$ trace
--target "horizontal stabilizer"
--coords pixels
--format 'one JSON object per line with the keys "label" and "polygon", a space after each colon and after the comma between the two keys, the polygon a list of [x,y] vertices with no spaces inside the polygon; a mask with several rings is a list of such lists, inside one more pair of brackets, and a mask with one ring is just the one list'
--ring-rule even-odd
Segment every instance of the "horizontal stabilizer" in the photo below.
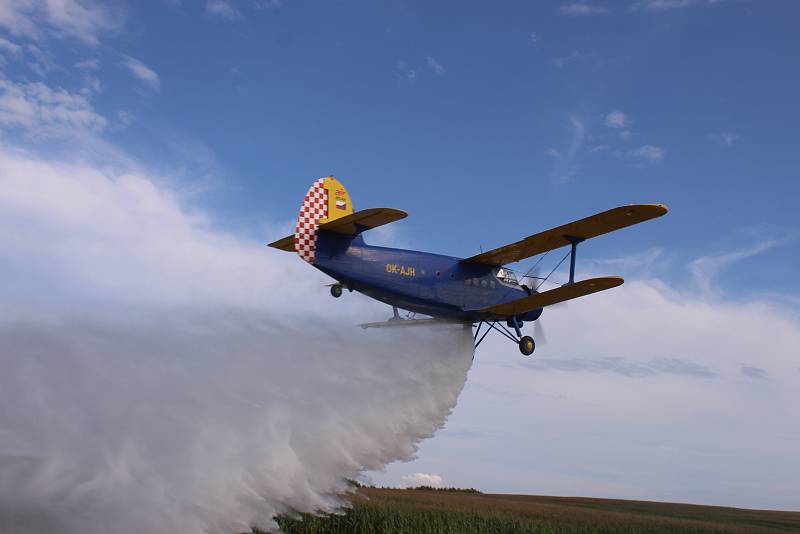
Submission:
{"label": "horizontal stabilizer", "polygon": [[463,261],[499,266],[514,262],[571,244],[567,236],[585,240],[658,217],[667,213],[667,207],[661,204],[639,204],[619,207],[530,236],[520,241],[491,250],[468,258]]}
{"label": "horizontal stabilizer", "polygon": [[561,286],[557,288],[539,293],[535,293],[527,297],[485,308],[478,311],[498,316],[509,317],[523,314],[529,311],[548,306],[619,286],[625,281],[622,277],[613,276],[589,279]]}
{"label": "horizontal stabilizer", "polygon": [[267,245],[270,247],[289,252],[295,252],[295,248],[294,243],[295,235],[290,235],[273,242]]}
{"label": "horizontal stabilizer", "polygon": [[436,318],[426,318],[422,319],[391,319],[387,321],[359,324],[363,329],[372,328],[386,328],[420,326],[442,324],[458,325],[467,324],[471,325],[471,323],[462,323],[462,322]]}
{"label": "horizontal stabilizer", "polygon": [[[387,224],[407,217],[407,213],[401,210],[390,208],[373,208],[362,210],[336,219],[332,221],[319,224],[318,229],[331,231],[336,233],[348,235],[356,235],[363,231]],[[289,235],[267,245],[280,250],[291,252],[295,251],[294,241],[295,235]]]}
{"label": "horizontal stabilizer", "polygon": [[405,218],[408,214],[401,210],[390,208],[369,208],[371,209],[362,210],[346,216],[319,225],[319,229],[347,235],[356,235],[362,231],[380,226]]}

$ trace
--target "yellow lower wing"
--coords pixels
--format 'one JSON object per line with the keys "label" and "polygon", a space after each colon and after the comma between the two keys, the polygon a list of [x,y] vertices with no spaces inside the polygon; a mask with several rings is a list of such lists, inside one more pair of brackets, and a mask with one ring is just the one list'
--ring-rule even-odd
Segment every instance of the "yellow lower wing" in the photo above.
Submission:
{"label": "yellow lower wing", "polygon": [[623,277],[613,276],[589,279],[566,285],[540,293],[536,293],[527,297],[481,309],[479,311],[498,316],[515,316],[537,309],[605,290],[621,285],[624,281]]}

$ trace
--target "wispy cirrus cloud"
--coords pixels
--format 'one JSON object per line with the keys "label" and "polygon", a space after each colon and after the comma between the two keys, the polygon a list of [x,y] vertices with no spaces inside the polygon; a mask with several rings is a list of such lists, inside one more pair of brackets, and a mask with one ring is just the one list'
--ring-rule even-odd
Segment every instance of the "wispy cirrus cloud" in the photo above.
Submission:
{"label": "wispy cirrus cloud", "polygon": [[603,6],[587,3],[589,2],[575,2],[577,3],[565,4],[560,6],[559,10],[562,14],[570,16],[583,16],[600,15],[610,13],[609,9]]}
{"label": "wispy cirrus cloud", "polygon": [[606,115],[604,122],[605,125],[612,128],[628,128],[632,123],[630,117],[620,110],[613,110]]}
{"label": "wispy cirrus cloud", "polygon": [[715,282],[720,272],[734,264],[765,252],[785,242],[792,237],[782,239],[776,238],[763,239],[747,247],[720,254],[714,254],[703,256],[692,261],[689,265],[689,270],[696,285],[703,294],[710,295],[715,291]]}
{"label": "wispy cirrus cloud", "polygon": [[562,69],[573,63],[581,63],[590,61],[595,64],[599,63],[600,57],[598,54],[592,53],[583,53],[578,50],[574,50],[565,56],[559,56],[552,59],[553,64],[558,68]]}
{"label": "wispy cirrus cloud", "polygon": [[53,88],[41,82],[23,83],[16,83],[10,80],[0,80],[0,126],[13,131],[19,131],[26,137],[37,138],[60,137],[98,133],[106,127],[106,119],[95,112],[87,97],[78,93],[72,93],[61,88]]}
{"label": "wispy cirrus cloud", "polygon": [[398,77],[410,83],[414,83],[416,79],[417,75],[416,69],[412,68],[405,60],[401,60],[397,62],[396,73]]}
{"label": "wispy cirrus cloud", "polygon": [[123,63],[133,76],[142,81],[152,89],[157,91],[160,87],[160,79],[157,73],[141,61],[130,56],[125,55],[123,58]]}
{"label": "wispy cirrus cloud", "polygon": [[227,0],[207,0],[206,5],[206,12],[210,15],[231,20],[237,19],[241,17],[241,13]]}
{"label": "wispy cirrus cloud", "polygon": [[644,145],[627,152],[627,156],[638,160],[652,162],[659,162],[666,156],[666,150],[665,148],[652,145]]}
{"label": "wispy cirrus cloud", "polygon": [[7,39],[0,37],[0,53],[1,53],[13,56],[17,56],[21,55],[23,47]]}
{"label": "wispy cirrus cloud", "polygon": [[632,6],[632,10],[659,11],[663,11],[682,8],[699,5],[715,5],[723,2],[725,0],[642,0],[635,2]]}
{"label": "wispy cirrus cloud", "polygon": [[555,159],[554,169],[551,175],[551,181],[558,183],[563,183],[573,179],[577,171],[576,159],[585,143],[586,135],[586,126],[583,120],[577,115],[569,115],[568,122],[569,137],[565,147],[561,150],[551,147],[546,149],[545,153]]}
{"label": "wispy cirrus cloud", "polygon": [[438,75],[442,75],[445,71],[445,69],[441,63],[432,56],[426,56],[426,60],[430,68]]}
{"label": "wispy cirrus cloud", "polygon": [[714,142],[722,146],[733,146],[741,137],[737,134],[726,132],[711,134],[710,137]]}

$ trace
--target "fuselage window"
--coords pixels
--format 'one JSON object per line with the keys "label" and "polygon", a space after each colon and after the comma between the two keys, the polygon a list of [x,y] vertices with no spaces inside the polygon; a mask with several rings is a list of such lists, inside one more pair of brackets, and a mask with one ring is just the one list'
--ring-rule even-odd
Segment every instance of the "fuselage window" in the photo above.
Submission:
{"label": "fuselage window", "polygon": [[495,276],[503,283],[514,286],[518,285],[518,283],[515,274],[511,271],[505,268],[501,268],[496,272]]}
{"label": "fuselage window", "polygon": [[481,280],[481,287],[486,288],[487,286],[487,281],[485,280]]}
{"label": "fuselage window", "polygon": [[496,285],[494,281],[493,280],[489,282],[489,285],[491,289],[494,289]]}

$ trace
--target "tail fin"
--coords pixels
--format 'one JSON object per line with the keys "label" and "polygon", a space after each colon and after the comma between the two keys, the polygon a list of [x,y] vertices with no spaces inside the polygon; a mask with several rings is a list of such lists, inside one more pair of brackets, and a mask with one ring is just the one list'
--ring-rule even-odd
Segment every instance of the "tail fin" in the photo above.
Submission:
{"label": "tail fin", "polygon": [[352,201],[345,187],[335,177],[329,176],[316,180],[310,187],[304,199],[297,221],[294,237],[294,249],[303,260],[313,264],[316,257],[318,230],[320,224],[330,222],[353,213]]}

